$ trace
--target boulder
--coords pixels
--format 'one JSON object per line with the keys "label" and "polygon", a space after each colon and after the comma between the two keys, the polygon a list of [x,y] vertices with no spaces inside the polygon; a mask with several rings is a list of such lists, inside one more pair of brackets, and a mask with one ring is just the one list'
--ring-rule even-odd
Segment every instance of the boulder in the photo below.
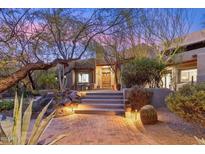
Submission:
{"label": "boulder", "polygon": [[72,110],[72,108],[63,106],[60,106],[56,108],[56,112],[55,117],[61,117],[70,115],[74,113]]}
{"label": "boulder", "polygon": [[3,121],[7,119],[6,115],[2,114],[0,116],[0,121]]}
{"label": "boulder", "polygon": [[[52,94],[49,94],[45,95],[35,101],[34,101],[32,109],[33,109],[33,112],[39,112],[51,101],[54,97],[54,95]],[[55,102],[54,101],[49,105],[49,109],[52,109],[54,106]]]}

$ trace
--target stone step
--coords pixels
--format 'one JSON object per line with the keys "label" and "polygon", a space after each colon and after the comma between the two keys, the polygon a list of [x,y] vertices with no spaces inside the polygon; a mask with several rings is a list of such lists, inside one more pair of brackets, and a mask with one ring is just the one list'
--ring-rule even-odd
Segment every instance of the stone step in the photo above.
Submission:
{"label": "stone step", "polygon": [[106,104],[112,103],[110,104],[115,103],[121,103],[122,104],[123,103],[123,99],[81,99],[81,103],[108,103]]}
{"label": "stone step", "polygon": [[114,104],[100,103],[83,103],[78,105],[78,109],[87,109],[98,108],[102,108],[117,109],[124,109],[124,104]]}
{"label": "stone step", "polygon": [[124,109],[113,109],[105,108],[101,109],[97,108],[90,108],[92,109],[88,108],[90,109],[76,109],[75,112],[77,114],[97,114],[112,115],[123,115],[124,113]]}
{"label": "stone step", "polygon": [[82,97],[82,99],[123,99],[123,96],[119,95],[89,95]]}
{"label": "stone step", "polygon": [[94,95],[112,95],[110,96],[118,95],[122,96],[124,94],[121,92],[87,92],[86,94],[87,96]]}
{"label": "stone step", "polygon": [[124,114],[123,94],[121,91],[89,91],[91,92],[86,92],[86,96],[82,97],[81,100],[81,104],[79,104],[77,110],[76,108],[75,113],[80,114],[97,114],[116,115],[120,115]]}

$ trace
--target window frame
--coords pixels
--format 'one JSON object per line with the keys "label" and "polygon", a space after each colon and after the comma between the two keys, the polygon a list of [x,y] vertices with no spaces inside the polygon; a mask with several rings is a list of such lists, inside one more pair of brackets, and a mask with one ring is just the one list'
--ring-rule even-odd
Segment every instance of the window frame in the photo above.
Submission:
{"label": "window frame", "polygon": [[[90,76],[89,72],[78,72],[77,77],[77,83],[81,84],[85,84],[90,83]],[[82,77],[84,74],[88,75],[88,81],[84,82],[82,82]],[[80,74],[81,76],[81,82],[80,79]]]}
{"label": "window frame", "polygon": [[[197,82],[197,68],[188,68],[188,69],[181,69],[179,70],[179,83],[191,83],[192,82],[192,79],[190,81],[187,81],[188,82],[182,81],[182,71],[190,71],[190,70],[196,70],[196,78],[195,78],[196,80],[195,81],[193,80],[193,82]],[[188,77],[189,78],[189,77]],[[191,78],[192,78],[192,77]],[[189,79],[188,80],[189,80]]]}

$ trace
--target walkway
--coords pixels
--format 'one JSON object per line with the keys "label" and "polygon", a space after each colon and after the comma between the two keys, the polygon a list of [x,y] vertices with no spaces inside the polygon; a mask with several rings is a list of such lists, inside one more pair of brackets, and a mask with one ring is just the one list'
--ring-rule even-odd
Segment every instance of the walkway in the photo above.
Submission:
{"label": "walkway", "polygon": [[57,144],[157,144],[149,138],[148,138],[137,129],[134,125],[134,124],[124,118],[120,116],[99,115],[79,114],[75,114],[70,116],[59,118],[54,119],[42,137],[42,139],[46,139],[45,143],[46,142],[57,136],[65,133],[70,134],[56,143]]}

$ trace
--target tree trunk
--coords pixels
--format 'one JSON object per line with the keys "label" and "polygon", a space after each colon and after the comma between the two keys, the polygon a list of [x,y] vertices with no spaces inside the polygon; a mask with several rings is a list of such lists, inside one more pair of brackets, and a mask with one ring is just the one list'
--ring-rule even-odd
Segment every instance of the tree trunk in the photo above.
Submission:
{"label": "tree trunk", "polygon": [[4,92],[5,91],[13,86],[18,82],[26,77],[30,71],[39,70],[46,70],[57,65],[59,63],[64,65],[68,65],[68,63],[72,61],[77,60],[77,59],[66,60],[60,59],[55,59],[53,62],[49,63],[38,62],[36,63],[31,63],[21,68],[20,69],[9,76],[1,80],[0,81],[0,93]]}
{"label": "tree trunk", "polygon": [[31,72],[28,72],[28,77],[31,84],[33,90],[37,89],[36,88],[36,86],[32,77],[32,76]]}
{"label": "tree trunk", "polygon": [[114,70],[115,76],[115,82],[117,86],[119,84],[118,79],[118,67],[116,63],[115,66],[115,72]]}
{"label": "tree trunk", "polygon": [[116,69],[114,73],[115,75],[115,82],[117,86],[118,84],[118,71]]}

